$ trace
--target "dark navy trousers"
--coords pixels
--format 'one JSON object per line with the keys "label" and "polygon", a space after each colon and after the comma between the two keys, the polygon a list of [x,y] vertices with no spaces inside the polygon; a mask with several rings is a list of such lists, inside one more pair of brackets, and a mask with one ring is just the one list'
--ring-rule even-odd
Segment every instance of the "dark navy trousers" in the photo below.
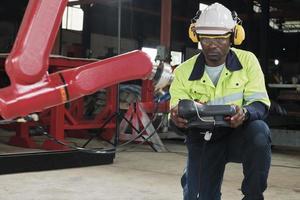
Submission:
{"label": "dark navy trousers", "polygon": [[[270,132],[266,123],[261,120],[256,120],[254,121],[248,122],[235,129],[230,129],[216,130],[213,134],[212,141],[207,142],[203,139],[203,135],[199,134],[199,130],[192,130],[188,132],[186,139],[186,143],[188,150],[188,157],[186,170],[182,177],[182,183],[184,196],[184,200],[221,200],[221,186],[226,163],[231,162],[235,162],[242,163],[244,177],[241,188],[242,192],[244,196],[243,200],[264,200],[263,193],[267,186],[267,181],[271,158],[271,145]],[[221,137],[214,140],[214,136]]]}

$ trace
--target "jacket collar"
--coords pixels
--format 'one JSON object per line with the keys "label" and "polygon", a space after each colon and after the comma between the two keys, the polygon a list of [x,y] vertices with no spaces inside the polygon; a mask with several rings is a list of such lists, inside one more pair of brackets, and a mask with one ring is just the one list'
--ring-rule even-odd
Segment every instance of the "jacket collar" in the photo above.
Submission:
{"label": "jacket collar", "polygon": [[[190,74],[189,80],[196,80],[200,79],[203,75],[205,67],[205,59],[203,53],[200,53],[195,62],[191,75]],[[242,66],[236,54],[231,50],[230,50],[226,58],[226,62],[225,64],[226,68],[230,71],[236,71],[242,69]]]}

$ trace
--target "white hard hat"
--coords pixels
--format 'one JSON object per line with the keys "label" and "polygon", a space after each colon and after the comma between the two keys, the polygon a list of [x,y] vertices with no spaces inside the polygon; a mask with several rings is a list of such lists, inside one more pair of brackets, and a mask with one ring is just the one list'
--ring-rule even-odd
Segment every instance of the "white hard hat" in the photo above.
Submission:
{"label": "white hard hat", "polygon": [[233,19],[231,11],[221,4],[217,3],[214,3],[203,10],[203,11],[200,15],[200,16],[196,21],[195,25],[195,29],[197,34],[208,34],[219,35],[224,34],[228,32],[232,32],[237,22]]}

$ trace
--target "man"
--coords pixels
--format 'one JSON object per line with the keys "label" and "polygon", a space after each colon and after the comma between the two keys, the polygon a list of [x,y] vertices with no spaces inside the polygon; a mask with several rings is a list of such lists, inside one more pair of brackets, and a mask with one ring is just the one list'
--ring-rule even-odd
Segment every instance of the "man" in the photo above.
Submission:
{"label": "man", "polygon": [[[221,185],[226,163],[231,162],[242,162],[244,177],[241,188],[245,200],[260,200],[264,198],[263,193],[267,186],[267,180],[271,158],[271,144],[269,128],[263,120],[267,115],[270,103],[265,86],[264,77],[258,61],[253,53],[230,47],[233,42],[237,44],[242,41],[234,41],[234,38],[244,37],[239,35],[233,35],[237,32],[238,19],[236,15],[231,13],[227,8],[218,3],[214,3],[204,10],[196,21],[194,29],[196,36],[202,47],[202,52],[183,63],[174,70],[175,78],[170,87],[171,101],[171,120],[175,125],[186,133],[186,143],[188,151],[187,169],[182,178],[184,190],[184,200],[221,200]],[[177,105],[180,99],[191,99],[201,103],[213,105],[221,104],[236,104],[236,114],[226,118],[231,128],[219,128],[214,131],[210,141],[205,141],[200,130],[186,129],[187,125],[186,119],[178,117],[178,109]]]}

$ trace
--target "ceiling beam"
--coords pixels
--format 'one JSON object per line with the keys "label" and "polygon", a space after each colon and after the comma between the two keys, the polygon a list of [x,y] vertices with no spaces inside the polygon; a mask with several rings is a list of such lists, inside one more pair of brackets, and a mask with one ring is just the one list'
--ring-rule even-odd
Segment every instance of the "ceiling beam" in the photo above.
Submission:
{"label": "ceiling beam", "polygon": [[[74,1],[68,2],[68,6],[81,5],[87,4],[100,3],[110,4],[114,4],[118,3],[118,0],[76,0],[78,1]],[[122,2],[131,1],[129,0],[122,0]]]}
{"label": "ceiling beam", "polygon": [[[271,6],[278,8],[280,10],[270,12],[270,18],[280,18],[289,21],[296,20],[300,20],[300,16],[298,12],[297,5],[296,7],[295,5],[296,9],[292,6],[295,4],[290,1],[287,1],[290,3],[285,3],[284,4],[285,0],[271,0]],[[68,3],[68,6],[70,6],[88,4],[92,4],[92,3],[104,5],[109,6],[115,6],[118,1],[119,0],[78,0],[76,1],[72,1]],[[142,13],[156,16],[160,16],[161,14],[162,13],[158,12],[147,9],[131,6],[122,6],[123,8],[124,9]],[[190,20],[189,18],[181,16],[172,16],[172,20],[173,19],[177,21],[189,22]],[[239,14],[239,15],[243,20],[247,20],[248,19],[248,15],[244,13]],[[254,16],[256,18],[260,16],[260,13],[255,13]],[[122,0],[122,2],[131,1],[129,0]]]}

